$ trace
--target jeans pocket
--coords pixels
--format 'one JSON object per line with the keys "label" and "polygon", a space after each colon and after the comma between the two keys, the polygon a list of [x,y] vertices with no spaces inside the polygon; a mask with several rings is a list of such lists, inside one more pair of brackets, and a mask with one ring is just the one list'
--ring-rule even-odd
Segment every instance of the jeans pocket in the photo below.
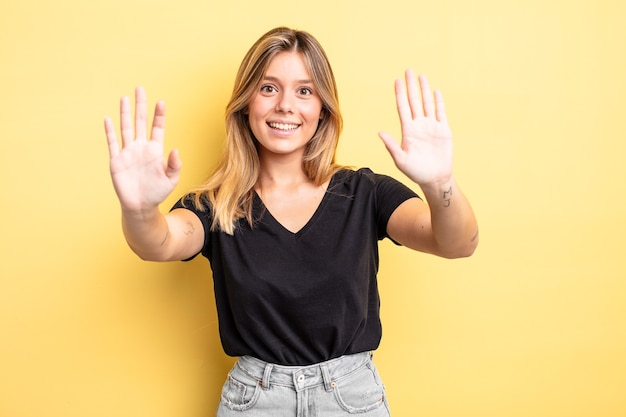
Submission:
{"label": "jeans pocket", "polygon": [[261,388],[258,381],[245,375],[237,372],[233,369],[228,375],[227,379],[223,386],[221,394],[221,403],[232,410],[239,411],[243,411],[251,409],[256,403],[261,393]]}
{"label": "jeans pocket", "polygon": [[334,390],[335,396],[340,406],[349,413],[354,414],[367,412],[379,408],[385,404],[385,390],[377,371],[373,364],[370,362],[345,378],[335,381],[334,386]]}

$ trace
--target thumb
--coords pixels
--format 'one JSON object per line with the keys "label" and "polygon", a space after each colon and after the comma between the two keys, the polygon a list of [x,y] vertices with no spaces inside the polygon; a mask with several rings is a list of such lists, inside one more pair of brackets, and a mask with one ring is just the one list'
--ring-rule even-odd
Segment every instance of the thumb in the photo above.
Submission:
{"label": "thumb", "polygon": [[179,177],[182,167],[182,162],[178,154],[178,150],[174,149],[170,153],[168,157],[166,172],[167,177],[173,180],[177,181]]}
{"label": "thumb", "polygon": [[396,161],[400,160],[403,151],[401,147],[397,142],[393,136],[386,132],[382,131],[378,133],[378,134],[392,158]]}

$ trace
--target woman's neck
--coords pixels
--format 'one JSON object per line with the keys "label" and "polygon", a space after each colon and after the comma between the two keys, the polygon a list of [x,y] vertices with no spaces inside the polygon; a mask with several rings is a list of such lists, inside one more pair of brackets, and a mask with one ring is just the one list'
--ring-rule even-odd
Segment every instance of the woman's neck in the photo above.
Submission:
{"label": "woman's neck", "polygon": [[259,176],[257,182],[256,189],[281,188],[292,189],[303,185],[310,185],[313,181],[305,174],[301,158],[286,158],[266,157],[261,159]]}

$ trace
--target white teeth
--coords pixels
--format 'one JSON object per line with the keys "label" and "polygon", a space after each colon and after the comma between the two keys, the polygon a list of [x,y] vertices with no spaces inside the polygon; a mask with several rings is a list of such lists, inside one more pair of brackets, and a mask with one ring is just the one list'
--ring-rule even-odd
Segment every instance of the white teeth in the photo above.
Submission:
{"label": "white teeth", "polygon": [[297,129],[299,125],[295,124],[288,124],[272,122],[268,125],[272,128],[278,129],[281,130],[293,130]]}

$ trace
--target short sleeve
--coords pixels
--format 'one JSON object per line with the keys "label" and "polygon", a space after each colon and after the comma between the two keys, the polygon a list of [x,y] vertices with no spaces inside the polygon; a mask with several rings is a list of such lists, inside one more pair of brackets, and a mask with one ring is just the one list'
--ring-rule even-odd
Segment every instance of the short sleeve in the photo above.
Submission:
{"label": "short sleeve", "polygon": [[391,216],[398,206],[407,200],[413,198],[420,198],[418,194],[402,183],[389,176],[379,174],[375,174],[375,187],[377,211],[378,237],[382,239],[388,236],[386,231],[388,222]]}
{"label": "short sleeve", "polygon": [[200,253],[206,256],[210,241],[212,217],[209,202],[205,199],[203,203],[207,209],[203,211],[196,206],[193,196],[188,194],[179,199],[171,208],[170,211],[177,209],[185,209],[194,213],[200,219],[204,232],[204,243],[201,252],[192,256],[191,258],[184,260],[187,261],[193,259]]}

